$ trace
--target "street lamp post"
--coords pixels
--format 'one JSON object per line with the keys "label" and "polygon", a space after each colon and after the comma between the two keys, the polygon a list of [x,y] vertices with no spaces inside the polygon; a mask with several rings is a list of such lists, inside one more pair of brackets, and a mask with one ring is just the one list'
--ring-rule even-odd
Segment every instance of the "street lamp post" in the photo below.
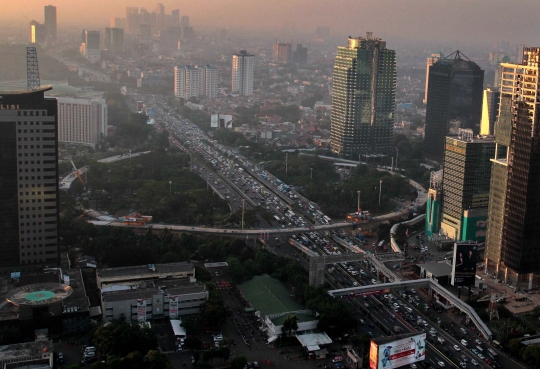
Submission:
{"label": "street lamp post", "polygon": [[390,158],[392,159],[391,168],[391,172],[393,172],[394,164],[394,157]]}
{"label": "street lamp post", "polygon": [[244,230],[244,219],[245,203],[245,199],[242,199],[242,230]]}
{"label": "street lamp post", "polygon": [[170,179],[169,183],[170,187],[170,191],[168,192],[170,192],[169,197],[172,197],[172,182]]}
{"label": "street lamp post", "polygon": [[313,178],[313,168],[310,168],[311,176],[311,181]]}
{"label": "street lamp post", "polygon": [[381,205],[381,201],[382,187],[382,180],[380,180],[379,196],[379,206]]}
{"label": "street lamp post", "polygon": [[207,191],[209,188],[209,175],[207,172],[206,184],[207,182]]}
{"label": "street lamp post", "polygon": [[399,149],[396,148],[396,170],[398,167],[398,159]]}
{"label": "street lamp post", "polygon": [[286,153],[285,163],[286,165],[286,175],[288,178],[288,153]]}
{"label": "street lamp post", "polygon": [[360,214],[360,210],[361,212],[360,205],[360,199],[361,191],[357,191],[357,196],[358,194],[357,201],[357,212],[359,216]]}

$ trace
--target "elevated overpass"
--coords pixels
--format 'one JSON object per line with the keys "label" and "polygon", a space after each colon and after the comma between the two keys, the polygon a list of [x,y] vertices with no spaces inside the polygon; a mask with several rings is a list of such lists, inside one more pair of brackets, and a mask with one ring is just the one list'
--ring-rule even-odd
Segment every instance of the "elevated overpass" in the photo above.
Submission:
{"label": "elevated overpass", "polygon": [[339,255],[320,255],[311,250],[293,239],[289,239],[288,243],[299,250],[309,258],[309,286],[319,286],[323,285],[325,281],[324,274],[325,265],[345,262],[364,261],[369,261],[374,268],[385,276],[389,281],[401,281],[401,278],[385,266],[383,262],[391,261],[395,259],[402,260],[401,254],[395,254],[393,253],[389,255],[384,254],[380,255],[375,255],[367,253],[363,250],[358,251],[354,250],[350,253]]}
{"label": "elevated overpass", "polygon": [[139,225],[132,225],[118,221],[113,222],[93,221],[88,222],[98,226],[107,226],[133,229],[136,231],[148,231],[149,228],[160,231],[164,229],[169,229],[173,233],[187,233],[235,238],[260,238],[273,237],[314,231],[316,232],[323,231],[327,231],[335,229],[354,229],[358,227],[358,224],[351,222],[341,222],[328,225],[322,225],[282,228],[267,228],[243,230],[237,229],[228,229],[218,228],[200,227],[181,225],[161,224]]}
{"label": "elevated overpass", "polygon": [[473,308],[460,299],[442,286],[430,279],[421,279],[415,280],[399,281],[388,283],[363,286],[341,289],[332,290],[328,291],[329,295],[333,297],[351,296],[371,293],[387,289],[420,288],[429,288],[430,297],[435,292],[442,296],[454,306],[467,315],[467,319],[473,322],[478,330],[487,340],[491,340],[492,336],[492,332],[480,318]]}

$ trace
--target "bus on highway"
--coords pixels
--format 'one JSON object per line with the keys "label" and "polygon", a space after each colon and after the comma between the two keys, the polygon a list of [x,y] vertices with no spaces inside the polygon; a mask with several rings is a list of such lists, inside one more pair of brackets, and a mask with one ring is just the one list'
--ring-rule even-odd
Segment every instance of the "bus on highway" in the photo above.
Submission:
{"label": "bus on highway", "polygon": [[487,350],[490,355],[493,359],[497,359],[497,355],[496,351],[490,348],[487,349]]}

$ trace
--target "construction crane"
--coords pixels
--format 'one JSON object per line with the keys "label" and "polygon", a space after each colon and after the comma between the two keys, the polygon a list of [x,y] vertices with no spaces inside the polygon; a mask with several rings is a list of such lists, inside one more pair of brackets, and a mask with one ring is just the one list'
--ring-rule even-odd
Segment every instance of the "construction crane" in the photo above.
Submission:
{"label": "construction crane", "polygon": [[70,159],[70,161],[74,170],[74,172],[77,176],[80,182],[84,185],[85,185],[85,183],[82,178],[81,173],[81,171],[77,169],[73,161],[73,160]]}

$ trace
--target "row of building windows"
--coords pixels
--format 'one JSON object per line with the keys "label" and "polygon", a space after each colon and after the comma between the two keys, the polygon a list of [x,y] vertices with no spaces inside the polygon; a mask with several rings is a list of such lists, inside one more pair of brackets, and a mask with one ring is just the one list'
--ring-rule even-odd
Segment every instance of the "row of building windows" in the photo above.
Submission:
{"label": "row of building windows", "polygon": [[[19,116],[46,116],[46,112],[45,110],[41,111],[28,111],[24,110],[26,111],[18,111],[17,114]],[[25,124],[27,123],[25,122],[24,122]]]}

